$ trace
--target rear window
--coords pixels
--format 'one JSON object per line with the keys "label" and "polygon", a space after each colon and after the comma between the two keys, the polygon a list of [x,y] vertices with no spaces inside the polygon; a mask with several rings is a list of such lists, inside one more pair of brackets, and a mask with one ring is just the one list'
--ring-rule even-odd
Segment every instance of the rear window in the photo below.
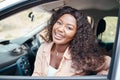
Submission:
{"label": "rear window", "polygon": [[102,35],[102,38],[101,40],[106,43],[108,43],[112,42],[113,43],[115,39],[116,32],[117,22],[118,18],[117,17],[113,17],[110,16],[106,17],[104,19],[106,23],[106,27],[104,32],[102,33],[103,34],[98,36],[99,40],[100,39]]}

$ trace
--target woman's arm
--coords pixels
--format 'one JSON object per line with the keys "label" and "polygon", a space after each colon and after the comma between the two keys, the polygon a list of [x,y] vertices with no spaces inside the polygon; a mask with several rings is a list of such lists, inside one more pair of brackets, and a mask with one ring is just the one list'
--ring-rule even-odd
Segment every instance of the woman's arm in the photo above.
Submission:
{"label": "woman's arm", "polygon": [[102,70],[97,73],[97,75],[108,75],[110,65],[111,61],[111,57],[107,56],[105,56],[105,65]]}
{"label": "woman's arm", "polygon": [[41,63],[42,59],[42,54],[44,46],[44,44],[42,44],[38,50],[36,57],[34,66],[34,70],[32,76],[38,76],[42,75],[41,71],[41,67],[42,63],[41,65],[42,61]]}

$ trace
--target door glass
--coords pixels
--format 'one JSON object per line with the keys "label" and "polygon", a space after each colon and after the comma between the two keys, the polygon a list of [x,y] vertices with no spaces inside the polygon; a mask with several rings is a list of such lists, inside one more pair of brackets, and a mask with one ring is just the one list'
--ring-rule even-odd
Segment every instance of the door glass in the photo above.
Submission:
{"label": "door glass", "polygon": [[101,31],[96,33],[100,33],[98,36],[98,40],[100,41],[98,41],[101,47],[105,48],[108,53],[106,55],[110,56],[111,58],[112,56],[112,54],[114,42],[116,33],[117,21],[117,20],[119,18],[115,17],[107,16],[109,17],[104,17],[106,18],[102,19],[101,23],[102,22],[100,26],[99,25],[99,29],[102,29],[97,31]]}
{"label": "door glass", "polygon": [[50,18],[51,14],[48,12],[39,7],[40,8],[35,7],[30,9],[29,9],[18,13],[10,16],[10,17],[4,19],[0,21],[0,41],[3,40],[9,40],[21,37],[22,36],[23,36],[31,31],[35,28],[36,28],[41,25],[41,24],[45,22]]}
{"label": "door glass", "polygon": [[102,41],[105,42],[114,42],[116,33],[117,21],[117,19],[119,18],[115,17],[107,16],[109,17],[105,17],[104,19],[106,23],[106,28],[102,35]]}

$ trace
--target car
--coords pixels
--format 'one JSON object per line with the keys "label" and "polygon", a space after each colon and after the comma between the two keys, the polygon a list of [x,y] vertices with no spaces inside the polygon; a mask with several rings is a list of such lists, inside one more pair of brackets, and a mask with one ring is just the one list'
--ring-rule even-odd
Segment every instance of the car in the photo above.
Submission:
{"label": "car", "polygon": [[[119,35],[120,29],[120,12],[119,14],[120,8],[119,10],[120,1],[118,0],[0,0],[0,79],[3,80],[7,79],[16,80],[23,79],[27,80],[48,79],[69,79],[74,80],[72,79],[87,80],[120,80],[119,71],[120,73],[120,33]],[[45,40],[44,41],[43,35],[45,35],[45,30],[47,26],[49,20],[52,14],[55,11],[64,6],[70,6],[79,10],[86,12],[88,16],[88,20],[94,33],[96,36],[96,42],[109,53],[105,54],[111,57],[111,63],[109,71],[109,74],[106,76],[91,75],[87,76],[83,76],[63,77],[33,77],[31,76],[33,72],[36,55],[38,49]]]}

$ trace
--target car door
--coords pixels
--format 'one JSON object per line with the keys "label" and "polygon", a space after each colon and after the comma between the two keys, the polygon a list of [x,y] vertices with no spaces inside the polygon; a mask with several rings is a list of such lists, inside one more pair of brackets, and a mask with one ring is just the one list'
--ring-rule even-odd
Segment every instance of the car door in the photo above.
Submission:
{"label": "car door", "polygon": [[[31,1],[20,1],[22,0],[16,1],[18,0],[12,1],[10,4],[9,0],[8,0],[1,2],[0,11],[1,15],[0,26],[0,62],[0,75],[7,75],[18,76],[16,75],[23,76],[29,76],[31,75],[34,68],[34,63],[36,54],[39,47],[42,42],[40,39],[39,34],[39,33],[44,27],[42,26],[46,24],[43,24],[47,21],[50,16],[50,14],[46,12],[42,9],[38,9],[41,11],[37,11],[36,7],[32,8],[31,8],[24,10],[25,9],[25,5],[29,3],[29,4],[33,2]],[[39,5],[41,3],[43,3],[39,1]],[[21,9],[21,10],[19,9],[20,7]],[[18,10],[13,10],[16,9]]]}
{"label": "car door", "polygon": [[[36,77],[31,77],[32,72],[31,71],[30,75],[24,75],[22,71],[22,68],[25,73],[28,73],[28,71],[26,70],[24,65],[26,65],[28,66],[30,63],[28,62],[32,62],[32,63],[32,67],[34,63],[32,61],[34,60],[34,53],[36,53],[38,48],[41,45],[36,45],[40,43],[38,42],[37,41],[39,36],[38,32],[43,30],[43,29],[46,26],[43,24],[37,26],[39,27],[35,29],[28,34],[23,37],[18,38],[14,40],[1,40],[0,43],[1,43],[0,46],[1,47],[0,52],[1,50],[0,57],[0,73],[1,71],[0,79],[2,80],[9,79],[14,80],[18,79],[31,80],[48,79],[68,79],[72,80],[76,79],[81,80],[120,80],[120,78],[118,74],[120,70],[120,64],[119,66],[120,60],[119,48],[120,44],[119,41],[120,37],[119,32],[119,17],[118,19],[118,23],[116,31],[116,35],[114,43],[114,48],[113,52],[111,65],[110,70],[108,76],[100,75],[102,76],[95,75],[85,76],[81,76],[63,77],[40,77],[42,76]],[[0,19],[1,21],[6,18],[14,14],[27,9],[34,6],[39,5],[40,8],[42,3],[42,4],[42,8],[51,12],[61,7],[66,5],[76,7],[76,8],[81,10],[81,9],[85,10],[90,8],[88,7],[95,7],[96,10],[95,3],[93,6],[92,2],[99,2],[95,0],[86,1],[88,0],[68,0],[66,0],[66,2],[65,4],[65,0],[52,0],[53,2],[51,3],[49,5],[49,1],[50,3],[52,1],[50,0],[19,0],[24,2],[17,3],[10,7],[11,6],[7,6],[6,9],[0,11]],[[39,11],[37,6],[37,8],[31,9],[34,10],[26,13],[25,12],[26,16],[21,17],[27,18],[28,21],[33,24],[38,14],[32,11]],[[95,19],[92,23],[96,24],[96,19],[99,19],[98,18],[99,13],[94,12],[94,10],[92,10],[93,12],[91,13],[91,9],[87,11],[89,15],[94,17]],[[15,55],[12,54],[11,51],[16,52],[16,50],[20,51],[21,49],[21,47],[24,53]],[[19,23],[19,21],[20,20],[16,19],[15,24]],[[19,35],[18,32],[14,32],[13,34],[15,34]],[[108,0],[102,0],[104,4],[104,1],[110,1]],[[23,24],[25,25],[22,27],[28,26],[27,24]],[[101,11],[101,14],[104,13],[104,9],[102,13]],[[75,2],[75,4],[73,5],[71,4]],[[84,6],[79,8],[78,6],[80,6]],[[87,7],[83,5],[88,5]],[[21,63],[23,66],[21,66],[20,67]],[[43,3],[44,3],[48,3],[47,4],[44,4]],[[102,7],[100,7],[100,9],[102,9]],[[103,16],[105,15],[101,15],[99,16]],[[98,5],[97,8],[99,8],[99,7]],[[9,36],[10,35],[6,36],[9,37]],[[42,41],[39,42],[42,43]],[[4,51],[8,50],[7,51],[7,52]],[[94,15],[97,14],[98,14],[98,15]],[[81,5],[79,4],[81,3]],[[41,9],[40,11],[42,11]],[[40,27],[44,27],[42,28]],[[7,30],[9,30],[8,28]],[[3,54],[2,52],[3,50]],[[16,75],[18,76],[15,76]]]}

